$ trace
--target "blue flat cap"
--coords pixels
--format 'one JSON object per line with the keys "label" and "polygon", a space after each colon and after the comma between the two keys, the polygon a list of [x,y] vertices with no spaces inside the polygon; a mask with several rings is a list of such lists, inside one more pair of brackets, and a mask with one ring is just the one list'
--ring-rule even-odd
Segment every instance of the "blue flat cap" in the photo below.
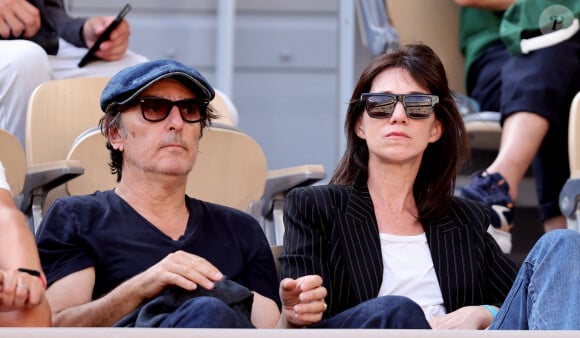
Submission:
{"label": "blue flat cap", "polygon": [[167,59],[161,59],[138,64],[124,69],[112,77],[103,90],[100,100],[101,109],[105,112],[109,112],[110,108],[119,105],[124,105],[135,99],[139,94],[152,85],[160,80],[169,78],[178,80],[185,86],[198,95],[198,98],[206,98],[211,101],[215,95],[215,91],[209,83],[196,69],[184,65],[178,61]]}

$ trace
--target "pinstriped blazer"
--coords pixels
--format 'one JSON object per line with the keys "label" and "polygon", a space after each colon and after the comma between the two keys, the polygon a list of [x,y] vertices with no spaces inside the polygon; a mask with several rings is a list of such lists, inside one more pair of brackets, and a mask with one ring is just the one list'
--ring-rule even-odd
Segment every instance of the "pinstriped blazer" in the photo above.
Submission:
{"label": "pinstriped blazer", "polygon": [[[359,182],[349,186],[337,185],[313,186],[295,189],[286,197],[284,211],[285,234],[284,239],[284,249],[280,257],[283,277],[295,278],[309,274],[322,275],[324,286],[328,289],[326,318],[377,296],[383,279],[383,266],[378,228],[371,199],[366,182]],[[447,313],[467,305],[501,304],[511,287],[517,273],[517,266],[507,255],[503,254],[493,238],[486,231],[490,221],[487,208],[475,202],[455,197],[452,206],[446,216],[441,219],[428,221],[423,224]]]}

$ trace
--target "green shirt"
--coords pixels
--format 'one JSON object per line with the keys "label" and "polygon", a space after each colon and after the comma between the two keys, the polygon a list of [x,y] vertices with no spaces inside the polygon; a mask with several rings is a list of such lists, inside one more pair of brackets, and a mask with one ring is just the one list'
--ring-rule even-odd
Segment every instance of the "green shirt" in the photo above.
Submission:
{"label": "green shirt", "polygon": [[546,13],[550,12],[551,6],[563,6],[568,10],[565,24],[562,28],[569,27],[572,19],[580,17],[580,0],[518,0],[504,12],[500,11],[492,11],[468,7],[461,8],[459,40],[459,46],[465,58],[465,72],[466,76],[472,64],[487,46],[494,42],[502,40],[510,52],[515,55],[522,54],[520,40],[541,35],[547,32],[546,25],[550,26],[550,21],[546,19]]}
{"label": "green shirt", "polygon": [[468,7],[464,7],[461,11],[460,18],[459,47],[465,58],[465,72],[466,76],[471,65],[488,45],[492,43],[500,40],[500,26],[504,12],[495,12]]}

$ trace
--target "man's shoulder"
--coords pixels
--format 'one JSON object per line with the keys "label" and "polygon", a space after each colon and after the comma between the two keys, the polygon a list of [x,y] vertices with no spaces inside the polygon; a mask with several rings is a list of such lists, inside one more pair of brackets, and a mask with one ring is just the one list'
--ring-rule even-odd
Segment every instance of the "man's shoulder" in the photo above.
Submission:
{"label": "man's shoulder", "polygon": [[290,191],[290,192],[286,198],[286,204],[292,208],[301,208],[306,205],[310,205],[317,208],[345,209],[351,199],[354,190],[351,185],[329,184],[324,185],[318,185],[296,188]]}
{"label": "man's shoulder", "polygon": [[103,215],[108,215],[112,217],[119,213],[125,213],[121,207],[121,199],[111,190],[108,191],[97,191],[91,194],[60,197],[54,201],[47,211],[46,217],[51,219],[54,217],[60,218],[65,217],[67,218],[74,217],[87,220],[95,218],[103,218]]}
{"label": "man's shoulder", "polygon": [[95,191],[94,193],[85,195],[76,195],[59,197],[52,205],[69,206],[77,208],[106,207],[113,203],[115,199],[111,198],[116,194],[111,190],[105,191]]}

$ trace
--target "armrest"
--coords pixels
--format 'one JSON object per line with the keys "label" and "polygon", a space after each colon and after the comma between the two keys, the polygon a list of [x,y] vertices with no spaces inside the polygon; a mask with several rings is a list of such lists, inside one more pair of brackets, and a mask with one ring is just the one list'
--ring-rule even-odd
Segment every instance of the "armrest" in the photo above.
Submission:
{"label": "armrest", "polygon": [[281,245],[284,233],[283,216],[283,210],[284,198],[289,191],[294,188],[304,186],[311,185],[325,178],[326,173],[323,165],[303,165],[269,171],[266,184],[262,198],[258,201],[251,202],[248,211],[248,213],[258,220],[262,227],[270,244],[273,245]]}
{"label": "armrest", "polygon": [[269,171],[263,197],[264,204],[262,208],[262,215],[266,215],[269,214],[272,208],[273,201],[276,196],[284,196],[292,189],[296,187],[307,186],[315,183],[325,178],[327,176],[323,165],[303,165],[298,166],[272,170]]}
{"label": "armrest", "polygon": [[501,116],[500,112],[484,111],[482,112],[470,113],[466,115],[463,115],[463,119],[470,143],[471,148],[475,149],[490,150],[498,150],[500,145],[502,129],[500,123]]}
{"label": "armrest", "polygon": [[63,160],[53,162],[31,165],[28,166],[20,203],[20,208],[28,217],[32,216],[33,222],[33,230],[37,229],[41,219],[41,212],[48,192],[54,188],[84,173],[84,169],[81,165],[81,162],[77,160]]}
{"label": "armrest", "polygon": [[371,53],[376,56],[394,49],[399,45],[399,38],[397,30],[391,24],[387,12],[384,0],[359,0],[355,2],[355,8],[364,45],[368,48]]}
{"label": "armrest", "polygon": [[23,191],[25,195],[39,188],[48,191],[84,173],[84,169],[79,160],[61,160],[63,161],[58,161],[40,164],[30,165],[27,168],[26,176]]}
{"label": "armrest", "polygon": [[561,191],[559,197],[559,205],[560,209],[564,216],[570,219],[576,219],[576,212],[578,205],[578,200],[580,197],[580,178],[569,178],[566,182]]}

